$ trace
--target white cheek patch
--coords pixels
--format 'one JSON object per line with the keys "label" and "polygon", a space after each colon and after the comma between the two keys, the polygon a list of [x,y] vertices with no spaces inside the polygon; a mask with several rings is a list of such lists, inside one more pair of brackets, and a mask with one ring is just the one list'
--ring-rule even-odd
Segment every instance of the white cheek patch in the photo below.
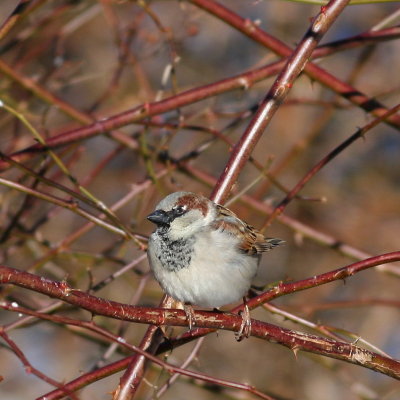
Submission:
{"label": "white cheek patch", "polygon": [[172,240],[178,240],[183,238],[187,238],[194,235],[200,231],[207,223],[206,219],[203,216],[200,211],[196,210],[191,210],[183,215],[179,217],[175,218],[175,220],[171,222],[170,226],[169,235]]}

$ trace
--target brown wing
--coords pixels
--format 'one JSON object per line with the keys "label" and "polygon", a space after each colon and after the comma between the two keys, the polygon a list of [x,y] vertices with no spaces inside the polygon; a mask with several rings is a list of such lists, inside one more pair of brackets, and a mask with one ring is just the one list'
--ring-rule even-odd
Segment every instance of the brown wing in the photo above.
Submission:
{"label": "brown wing", "polygon": [[232,211],[222,206],[218,205],[219,216],[214,223],[214,228],[224,231],[241,239],[238,245],[239,249],[245,253],[251,255],[256,255],[268,251],[284,242],[279,239],[267,238],[260,232],[258,230],[239,219]]}

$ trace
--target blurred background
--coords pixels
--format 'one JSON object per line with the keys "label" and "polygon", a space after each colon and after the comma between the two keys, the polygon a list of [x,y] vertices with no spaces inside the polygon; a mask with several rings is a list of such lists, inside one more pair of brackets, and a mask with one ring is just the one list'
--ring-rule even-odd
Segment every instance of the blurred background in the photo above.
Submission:
{"label": "blurred background", "polygon": [[[23,2],[4,0],[0,2],[0,98],[30,122],[46,141],[51,137],[134,108],[265,66],[280,59],[274,53],[187,1],[39,1]],[[118,218],[136,234],[146,237],[154,228],[145,218],[163,196],[178,189],[210,194],[230,155],[230,143],[236,143],[251,119],[251,112],[268,90],[276,75],[249,86],[220,93],[118,129],[119,137],[106,133],[68,143],[55,150],[75,179],[109,208],[122,200],[123,204],[116,212]],[[284,219],[275,219],[265,234],[286,240],[286,246],[264,256],[260,268],[260,281],[266,284],[302,279],[336,269],[368,256],[400,250],[400,138],[398,129],[382,123],[346,149],[315,176],[285,210]],[[255,149],[254,160],[242,172],[229,207],[249,223],[260,229],[267,219],[267,212],[321,159],[373,117],[307,76],[301,75]],[[133,241],[97,225],[89,228],[87,219],[44,199],[0,185],[0,263],[56,280],[66,279],[71,286],[85,291],[144,254]],[[237,344],[232,333],[222,331],[209,335],[190,368],[219,378],[247,383],[278,399],[399,399],[400,391],[394,379],[357,366],[302,352],[296,355],[284,347],[251,338]],[[393,270],[373,268],[342,281],[276,299],[273,304],[296,316],[332,329],[344,339],[370,349],[366,342],[395,358],[400,358],[399,277],[397,265]],[[0,322],[12,338],[35,368],[61,382],[67,382],[92,369],[122,357],[118,350],[103,358],[110,345],[80,329],[34,320],[18,323],[22,316],[0,310]],[[316,61],[319,66],[390,108],[399,102],[400,76],[400,43],[388,36],[387,40],[341,51]],[[300,41],[320,6],[300,2],[233,0],[219,2],[291,47]],[[146,258],[94,294],[118,302],[157,306],[163,293],[150,275]],[[323,39],[324,44],[377,28],[394,26],[399,20],[384,22],[388,16],[395,15],[397,5],[391,2],[349,6]],[[6,400],[37,398],[55,388],[28,373],[4,341],[0,346],[0,398]],[[197,382],[182,377],[164,393],[163,399],[251,398],[251,394]],[[32,133],[16,117],[0,109],[0,153],[11,155],[35,143]],[[27,156],[17,160],[41,176],[77,191],[75,186],[46,153]],[[40,181],[15,165],[2,167],[1,179],[68,200],[70,196]],[[38,311],[58,301],[12,285],[0,287],[0,297]],[[116,334],[120,328],[128,342],[138,345],[147,326],[95,317],[95,321]],[[121,372],[86,387],[76,395],[81,399],[108,399],[118,383]],[[170,375],[151,364],[136,398],[156,398],[156,392]],[[260,308],[251,317],[292,329],[321,335],[321,333]],[[169,362],[180,366],[195,345],[191,342],[163,356]],[[83,319],[91,318],[89,313],[64,305],[56,309],[60,314]],[[18,3],[24,4],[15,21],[9,17]],[[78,200],[79,207],[96,215],[101,213]],[[264,177],[265,169],[278,181],[279,185]],[[175,168],[174,160],[184,159],[182,168]],[[175,335],[183,330],[175,328],[170,333]]]}

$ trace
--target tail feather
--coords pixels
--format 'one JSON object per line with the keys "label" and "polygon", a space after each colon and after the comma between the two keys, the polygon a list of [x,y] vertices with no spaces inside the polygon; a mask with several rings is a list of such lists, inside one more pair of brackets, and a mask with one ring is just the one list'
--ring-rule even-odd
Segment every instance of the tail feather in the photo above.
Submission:
{"label": "tail feather", "polygon": [[286,241],[276,238],[264,238],[266,239],[262,242],[257,242],[255,245],[258,252],[264,252],[269,251],[276,247],[284,244],[285,242]]}

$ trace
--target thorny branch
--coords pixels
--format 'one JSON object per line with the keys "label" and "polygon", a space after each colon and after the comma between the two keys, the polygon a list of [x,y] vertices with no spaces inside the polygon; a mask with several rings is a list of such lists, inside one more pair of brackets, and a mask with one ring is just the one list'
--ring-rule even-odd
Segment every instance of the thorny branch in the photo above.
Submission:
{"label": "thorny branch", "polygon": [[[81,327],[101,335],[107,339],[115,342],[120,346],[139,354],[158,365],[159,365],[169,372],[188,376],[197,379],[218,384],[220,385],[248,391],[263,399],[272,400],[271,397],[259,391],[250,385],[238,384],[234,382],[207,376],[207,375],[190,371],[181,367],[177,367],[162,361],[158,358],[150,353],[143,350],[141,346],[137,347],[126,342],[124,338],[116,336],[105,330],[91,321],[83,321],[59,316],[40,313],[18,306],[14,303],[9,304],[5,303],[0,303],[0,308],[10,311],[33,316],[37,318],[47,320],[56,323]],[[77,390],[77,386],[67,385],[63,385],[50,379],[32,367],[23,354],[5,332],[0,330],[0,336],[2,336],[22,361],[27,369],[45,381],[59,388],[59,389],[40,397],[40,399],[55,399],[66,394],[71,395],[73,399],[75,397],[70,391]],[[86,384],[89,382],[88,377],[86,377]]]}
{"label": "thorny branch", "polygon": [[[228,162],[212,192],[210,199],[220,204],[225,203],[233,186],[261,136],[272,117],[287,95],[295,80],[302,71],[316,46],[331,25],[344,9],[349,0],[333,0],[316,16],[304,38],[289,57],[268,93],[259,107],[246,130],[234,147]],[[122,378],[117,390],[124,391],[113,398],[117,400],[123,400],[132,398],[138,385],[131,382],[138,381],[138,375],[139,361],[130,366]],[[145,346],[149,346],[148,344],[155,332],[149,329],[144,339]]]}
{"label": "thorny branch", "polygon": [[[150,324],[158,326],[164,325],[187,326],[186,314],[182,310],[158,309],[146,307],[135,307],[99,298],[72,288],[65,282],[57,282],[42,278],[32,274],[7,267],[0,266],[0,283],[14,284],[61,300],[89,311],[96,315],[101,315],[133,322]],[[295,351],[307,351],[361,365],[400,379],[400,362],[382,356],[357,347],[353,345],[316,337],[292,331],[259,321],[253,319],[251,335],[262,339],[281,344]],[[344,279],[366,269],[382,264],[400,260],[400,252],[395,252],[373,257],[327,273],[300,281],[291,283],[282,283],[263,294],[248,301],[249,308],[253,308],[263,303],[281,296],[334,281]],[[210,331],[205,331],[199,328],[220,329],[239,331],[242,319],[239,315],[200,311],[196,311],[196,324],[198,328],[181,337],[180,342],[200,336]],[[238,311],[242,306],[232,311]]]}

